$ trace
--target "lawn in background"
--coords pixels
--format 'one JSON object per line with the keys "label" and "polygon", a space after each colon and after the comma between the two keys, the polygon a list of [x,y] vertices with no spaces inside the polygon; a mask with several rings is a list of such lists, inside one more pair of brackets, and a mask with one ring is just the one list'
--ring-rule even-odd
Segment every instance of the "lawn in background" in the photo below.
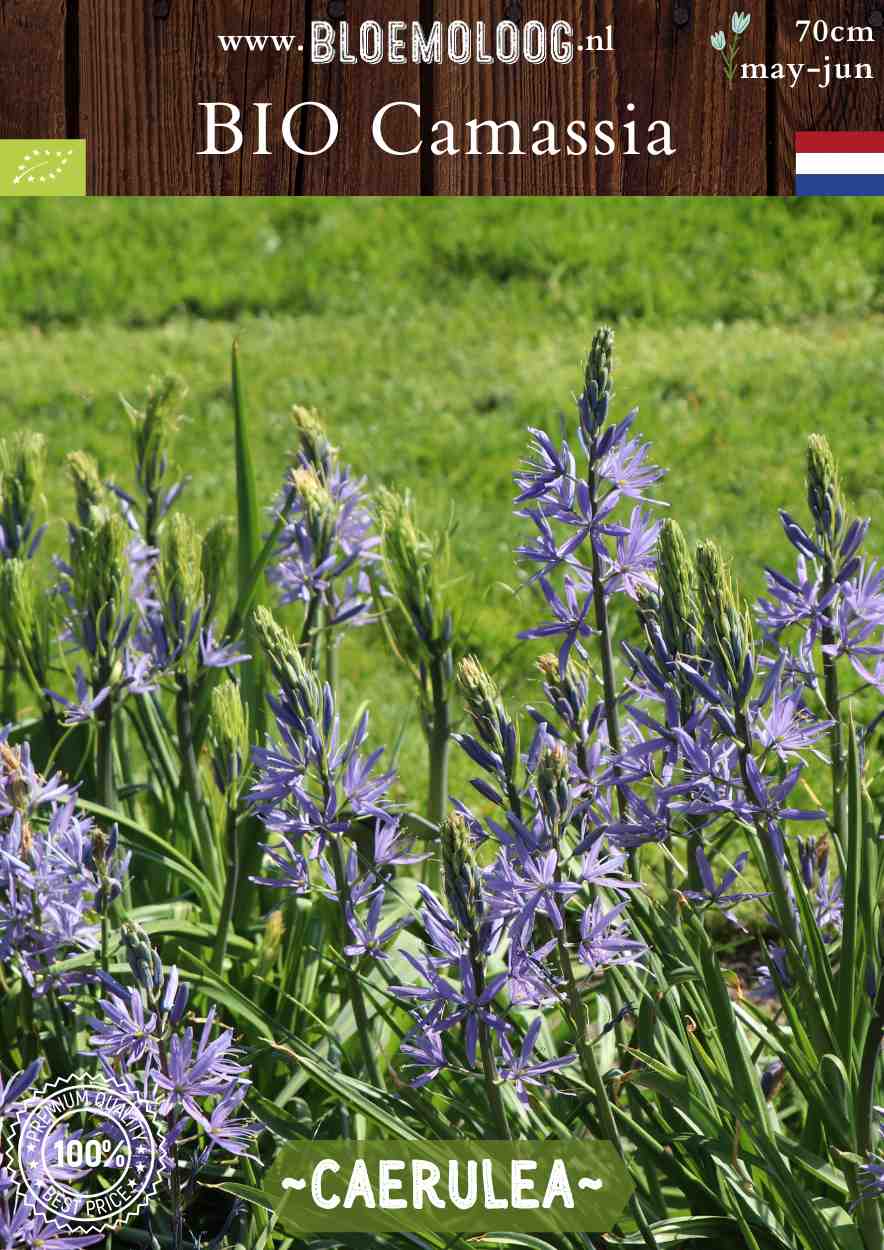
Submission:
{"label": "lawn in background", "polygon": [[[240,339],[259,487],[268,502],[277,488],[291,442],[288,412],[294,402],[319,408],[345,458],[371,481],[411,488],[427,525],[443,524],[454,509],[454,588],[471,645],[491,668],[497,664],[514,700],[537,701],[530,661],[541,649],[531,642],[513,653],[516,631],[544,614],[530,593],[512,594],[517,579],[510,551],[523,530],[511,515],[511,473],[524,450],[528,424],[555,430],[581,380],[582,356],[597,322],[611,320],[618,329],[617,412],[640,405],[639,427],[670,474],[658,487],[691,538],[719,538],[751,594],[759,592],[763,563],[791,564],[775,511],[784,505],[802,514],[805,435],[816,429],[829,434],[857,510],[881,517],[884,392],[884,210],[872,201],[506,201],[90,201],[4,203],[0,209],[0,423],[4,433],[25,424],[48,434],[50,545],[60,550],[72,497],[62,468],[65,452],[82,447],[98,457],[103,473],[129,485],[128,427],[118,395],[137,403],[152,374],[177,372],[189,386],[177,458],[192,480],[183,504],[202,524],[234,506],[228,378],[230,341]],[[400,762],[407,792],[422,794],[423,761],[411,695],[373,629],[353,631],[344,647],[342,694],[349,710],[367,698],[373,705],[373,736],[391,743],[408,723]],[[457,761],[452,781],[461,791],[469,771]],[[884,548],[879,525],[870,546]]]}

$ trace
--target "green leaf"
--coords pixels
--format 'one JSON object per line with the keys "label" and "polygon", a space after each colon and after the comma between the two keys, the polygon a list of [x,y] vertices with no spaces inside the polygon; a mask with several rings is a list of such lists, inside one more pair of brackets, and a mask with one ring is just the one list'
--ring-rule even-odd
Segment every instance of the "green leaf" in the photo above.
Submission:
{"label": "green leaf", "polygon": [[248,595],[252,570],[260,554],[260,518],[248,432],[239,361],[239,344],[235,341],[232,348],[231,365],[231,383],[234,425],[234,445],[236,476],[237,515],[238,595]]}
{"label": "green leaf", "polygon": [[[677,1246],[687,1239],[715,1239],[720,1246],[737,1245],[735,1221],[728,1216],[696,1216],[692,1215],[663,1220],[652,1224],[651,1229],[658,1246],[673,1245]],[[647,1246],[642,1234],[636,1233],[624,1238],[617,1238],[610,1235],[605,1238],[606,1244],[614,1248],[640,1246]]]}
{"label": "green leaf", "polygon": [[[862,866],[863,819],[859,759],[853,715],[848,715],[848,728],[846,870],[843,885],[843,917],[840,962],[837,989],[838,1015],[835,1031],[839,1042],[841,1056],[848,1070],[855,1067],[853,1039],[856,1022],[856,1001],[857,983],[862,971],[857,955],[859,935],[860,882]],[[866,934],[867,940],[872,938],[872,934]]]}
{"label": "green leaf", "polygon": [[748,1110],[758,1119],[760,1130],[767,1124],[768,1108],[761,1091],[760,1083],[742,1030],[739,1025],[723,979],[720,963],[710,943],[703,932],[701,939],[701,962],[710,1005],[714,1014],[720,1041],[727,1059],[735,1092]]}
{"label": "green leaf", "polygon": [[86,799],[77,799],[77,807],[99,817],[108,824],[116,823],[119,827],[126,845],[137,855],[162,865],[170,872],[191,885],[202,903],[213,913],[217,908],[219,900],[213,886],[197,866],[169,842],[120,811],[110,809]]}
{"label": "green leaf", "polygon": [[180,952],[180,964],[188,969],[188,978],[194,986],[210,991],[211,998],[227,1007],[230,1012],[240,1020],[246,1022],[265,1040],[272,1040],[274,1035],[272,1023],[265,1013],[258,1008],[252,1001],[228,984],[210,969],[208,965],[185,949]]}
{"label": "green leaf", "polygon": [[[253,608],[263,600],[263,581],[253,581],[253,570],[260,565],[262,552],[261,527],[239,361],[238,343],[233,342],[231,368],[237,508],[238,603],[250,602]],[[248,709],[251,741],[263,744],[266,727],[266,670],[263,655],[253,623],[253,617],[250,613],[244,621],[244,645],[251,658],[240,670],[243,697]],[[241,840],[241,866],[234,915],[235,926],[240,929],[246,928],[254,909],[257,892],[249,878],[257,873],[262,855],[261,844],[264,827],[253,817],[241,823],[238,835]]]}
{"label": "green leaf", "polygon": [[220,1190],[237,1197],[270,1212],[274,1210],[272,1204],[261,1190],[244,1184],[227,1181],[213,1184],[206,1184],[206,1188]]}
{"label": "green leaf", "polygon": [[288,1142],[308,1139],[311,1135],[312,1125],[308,1127],[275,1103],[266,1098],[255,1090],[251,1090],[248,1101],[249,1105],[261,1122],[281,1139]]}
{"label": "green leaf", "polygon": [[386,1109],[383,1103],[390,1104],[390,1093],[375,1091],[372,1087],[345,1074],[328,1064],[317,1055],[308,1053],[305,1047],[274,1046],[275,1050],[282,1056],[300,1065],[321,1085],[354,1110],[362,1112],[366,1117],[398,1138],[418,1141],[424,1139],[408,1123]]}
{"label": "green leaf", "polygon": [[502,1233],[498,1234],[482,1236],[474,1239],[474,1244],[481,1246],[505,1247],[514,1246],[524,1247],[528,1250],[556,1250],[552,1243],[524,1233]]}

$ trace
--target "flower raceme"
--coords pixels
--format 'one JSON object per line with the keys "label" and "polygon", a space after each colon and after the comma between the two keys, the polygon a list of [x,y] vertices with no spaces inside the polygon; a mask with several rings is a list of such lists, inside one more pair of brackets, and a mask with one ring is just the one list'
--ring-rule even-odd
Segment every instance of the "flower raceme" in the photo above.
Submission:
{"label": "flower raceme", "polygon": [[[31,1053],[73,1066],[72,1035],[90,1064],[146,1092],[159,1106],[173,1167],[161,1242],[182,1250],[198,1178],[239,1188],[212,1235],[221,1250],[243,1210],[241,1181],[231,1182],[231,1161],[258,1150],[248,1105],[269,1119],[276,1134],[314,1132],[316,1124],[346,1125],[349,1106],[405,1118],[409,1132],[505,1138],[593,1133],[618,1149],[637,1181],[631,1213],[615,1235],[651,1247],[672,1236],[670,1193],[682,1214],[702,1195],[704,1214],[684,1216],[676,1236],[714,1229],[734,1244],[745,1229],[792,1250],[829,1245],[825,1211],[853,1224],[862,1250],[881,1250],[878,1203],[883,1186],[873,1107],[881,1100],[878,1054],[884,1036],[884,976],[877,913],[879,802],[874,760],[884,664],[884,575],[867,548],[869,522],[852,517],[831,451],[820,435],[808,444],[806,512],[781,513],[795,569],[768,572],[753,619],[715,543],[702,541],[693,552],[676,521],[660,515],[655,489],[663,474],[637,431],[637,413],[617,411],[614,332],[602,327],[593,340],[571,418],[556,435],[532,429],[526,459],[515,473],[515,515],[525,530],[516,553],[538,621],[522,640],[536,649],[537,696],[521,709],[476,654],[465,654],[445,570],[446,540],[420,531],[408,497],[382,491],[374,511],[314,414],[299,410],[296,449],[282,492],[272,507],[271,580],[285,603],[301,605],[294,635],[261,606],[244,626],[270,672],[269,733],[252,686],[258,663],[219,627],[230,536],[222,522],[201,537],[173,506],[179,492],[166,480],[168,427],[156,414],[136,421],[136,488],[130,497],[109,491],[89,457],[73,456],[76,508],[67,560],[58,570],[64,641],[74,650],[72,689],[56,694],[29,746],[22,725],[0,740],[0,974],[20,1007],[21,1043],[0,1030],[0,1115],[36,1075]],[[345,626],[374,620],[412,670],[430,750],[430,819],[410,810],[401,783],[369,740],[368,713],[348,721],[332,658]],[[27,520],[0,566],[6,653],[41,700],[55,671],[54,625],[35,590]],[[27,1222],[7,1198],[0,1178],[0,1230],[11,1244],[36,1245],[46,1231]],[[472,790],[452,795],[443,764],[450,741],[462,752],[472,774]],[[258,886],[273,910],[237,905],[242,884]],[[715,953],[756,931],[749,962]],[[234,1010],[247,1043],[221,1022],[212,998]],[[22,1076],[12,1077],[4,1047],[18,1047]],[[125,787],[102,789],[101,760]],[[211,968],[200,959],[208,934],[215,935]],[[236,1232],[237,1244],[259,1244],[255,1230]],[[128,872],[127,842],[143,863]],[[296,1067],[283,1088],[276,1065]],[[818,797],[832,774],[832,805]]]}
{"label": "flower raceme", "polygon": [[316,412],[298,407],[291,413],[299,443],[294,462],[273,511],[278,517],[290,495],[294,497],[279,538],[274,560],[269,569],[270,580],[277,585],[282,603],[301,603],[312,629],[322,615],[327,628],[365,623],[371,598],[369,575],[372,564],[378,560],[378,539],[365,495],[365,480],[354,477],[349,467],[341,463]]}

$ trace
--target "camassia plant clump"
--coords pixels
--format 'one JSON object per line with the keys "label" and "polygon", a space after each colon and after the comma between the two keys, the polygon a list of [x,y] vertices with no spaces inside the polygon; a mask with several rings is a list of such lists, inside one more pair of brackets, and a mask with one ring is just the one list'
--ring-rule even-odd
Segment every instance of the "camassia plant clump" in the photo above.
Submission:
{"label": "camassia plant clump", "polygon": [[[0,1117],[16,1116],[47,1080],[89,1073],[140,1091],[155,1104],[168,1162],[152,1206],[120,1230],[78,1237],[21,1199],[8,1166],[0,1174],[0,1244],[7,1246],[292,1247],[261,1191],[261,1176],[283,1143],[319,1138],[607,1139],[622,1156],[636,1188],[619,1224],[611,1233],[528,1237],[488,1228],[489,1244],[581,1248],[706,1244],[725,1250],[882,1250],[884,969],[879,728],[884,677],[884,574],[867,549],[869,521],[852,515],[827,440],[811,433],[806,450],[806,500],[781,513],[784,568],[765,570],[766,593],[750,607],[713,539],[691,548],[658,496],[663,472],[616,399],[613,333],[595,334],[574,412],[557,437],[538,427],[514,476],[522,591],[537,604],[537,624],[521,636],[539,690],[535,706],[513,707],[463,634],[457,596],[447,577],[447,535],[422,531],[409,496],[368,484],[345,464],[316,413],[294,409],[291,462],[263,517],[255,495],[240,361],[232,360],[236,517],[200,534],[182,511],[187,485],[170,470],[181,389],[164,381],[133,409],[134,484],[107,482],[90,456],[68,456],[74,500],[65,535],[40,514],[45,444],[31,433],[0,446],[0,586],[6,723],[0,744]],[[427,789],[409,805],[371,734],[368,709],[342,707],[337,671],[349,632],[379,630],[415,683],[426,747]],[[456,1247],[465,1238],[428,1232],[419,1237],[343,1235],[315,1245]],[[469,793],[450,794],[447,757],[461,750],[476,773]]]}

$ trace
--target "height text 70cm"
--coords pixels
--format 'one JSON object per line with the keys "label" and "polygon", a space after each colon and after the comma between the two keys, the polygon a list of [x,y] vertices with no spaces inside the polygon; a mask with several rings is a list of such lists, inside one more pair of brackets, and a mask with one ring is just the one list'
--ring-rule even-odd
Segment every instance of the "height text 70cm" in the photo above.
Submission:
{"label": "height text 70cm", "polygon": [[807,19],[798,19],[795,24],[799,32],[799,39],[802,43],[809,37],[815,42],[820,43],[828,41],[838,43],[849,42],[859,42],[866,43],[874,41],[874,32],[871,26],[855,26],[831,25],[821,18],[815,20]]}

